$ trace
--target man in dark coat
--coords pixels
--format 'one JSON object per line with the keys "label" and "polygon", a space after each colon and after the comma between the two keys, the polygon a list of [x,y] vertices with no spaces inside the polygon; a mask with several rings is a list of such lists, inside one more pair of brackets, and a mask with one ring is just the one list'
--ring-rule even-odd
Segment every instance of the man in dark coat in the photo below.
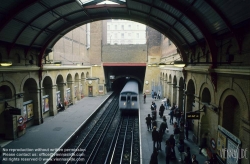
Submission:
{"label": "man in dark coat", "polygon": [[147,125],[148,131],[152,130],[151,126],[152,118],[149,113],[148,116],[144,119],[146,119],[146,123]]}
{"label": "man in dark coat", "polygon": [[[153,128],[152,134],[153,148],[154,150],[156,148],[158,150],[158,143],[159,137],[159,133],[156,129],[158,128],[155,126]],[[156,147],[155,146],[156,143]]]}
{"label": "man in dark coat", "polygon": [[161,118],[162,117],[164,113],[165,108],[162,103],[159,110],[159,114]]}
{"label": "man in dark coat", "polygon": [[150,159],[150,164],[158,164],[158,157],[157,159],[158,153],[156,147],[155,149],[154,147],[153,152]]}

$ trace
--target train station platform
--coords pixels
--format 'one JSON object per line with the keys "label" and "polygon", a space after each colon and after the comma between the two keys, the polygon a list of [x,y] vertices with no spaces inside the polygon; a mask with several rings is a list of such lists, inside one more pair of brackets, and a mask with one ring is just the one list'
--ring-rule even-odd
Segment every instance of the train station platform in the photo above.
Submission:
{"label": "train station platform", "polygon": [[[6,150],[2,152],[11,154],[11,150],[20,149],[24,150],[21,152],[29,152],[29,150],[42,149],[52,149],[59,148],[71,135],[100,105],[103,102],[112,94],[110,93],[103,96],[90,97],[86,97],[82,99],[75,104],[63,111],[58,113],[57,115],[45,118],[43,124],[33,126],[26,129],[26,132],[23,136],[12,141],[2,140],[0,142],[1,147]],[[148,96],[146,104],[143,103],[143,98],[140,94],[140,103],[141,109],[140,109],[141,147],[141,164],[149,164],[150,159],[153,149],[153,145],[151,131],[147,131],[145,120],[146,116],[151,113],[150,106],[153,100],[152,98]],[[173,132],[173,128],[168,121],[169,133],[165,134],[163,139],[162,146],[163,150],[159,152],[158,157],[158,164],[165,164],[165,141]],[[203,164],[206,158],[198,153],[198,146],[196,145],[190,140],[189,141],[185,140],[185,146],[189,146],[191,149],[191,153],[196,155],[198,160],[200,164]],[[20,161],[14,161],[19,159],[17,156],[8,157],[9,160],[1,162],[4,164],[15,163],[17,162],[23,164],[32,163],[41,164],[46,162],[44,161],[40,160],[34,162]],[[178,160],[179,156],[176,152],[177,160],[169,162],[173,164],[180,163]],[[157,112],[159,107],[162,102],[160,99],[156,101],[157,107]],[[168,117],[169,110],[167,110],[163,113]],[[160,122],[163,120],[157,116],[157,121]]]}
{"label": "train station platform", "polygon": [[[145,118],[150,114],[152,116],[150,107],[153,101],[156,103],[157,107],[157,119],[156,117],[157,125],[157,131],[159,127],[161,122],[163,122],[162,118],[160,118],[159,113],[159,108],[162,103],[162,99],[158,100],[154,100],[151,96],[152,95],[147,95],[146,102],[145,104],[143,101],[143,94],[141,94],[140,97],[140,117],[141,131],[140,135],[141,139],[142,160],[142,164],[149,164],[151,155],[153,151],[152,131],[148,131]],[[166,116],[167,120],[168,128],[168,132],[165,132],[161,145],[161,151],[158,151],[158,164],[164,164],[166,163],[165,158],[165,142],[170,136],[170,135],[174,133],[174,129],[172,124],[171,126],[169,122],[170,118],[168,114],[169,114],[170,110],[168,109],[169,110],[165,110],[163,115]],[[199,152],[199,147],[191,140],[192,136],[193,135],[191,131],[189,131],[189,140],[184,139],[185,146],[185,150],[186,152],[186,147],[189,146],[191,151],[191,155],[194,154],[196,155],[196,158],[199,163],[200,164],[204,164],[206,160],[206,158],[204,155],[200,155]],[[180,155],[176,146],[175,147],[176,160],[170,160],[170,164],[178,164],[182,163],[180,159],[181,159]],[[173,121],[175,122],[175,118]]]}

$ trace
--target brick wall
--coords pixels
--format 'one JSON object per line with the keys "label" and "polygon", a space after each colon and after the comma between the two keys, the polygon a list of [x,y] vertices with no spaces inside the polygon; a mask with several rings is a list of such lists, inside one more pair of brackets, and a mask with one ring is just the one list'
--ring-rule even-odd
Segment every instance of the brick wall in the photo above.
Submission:
{"label": "brick wall", "polygon": [[139,63],[145,63],[147,60],[147,49],[146,45],[103,45],[102,50],[102,62],[126,62],[132,63],[130,62]]}

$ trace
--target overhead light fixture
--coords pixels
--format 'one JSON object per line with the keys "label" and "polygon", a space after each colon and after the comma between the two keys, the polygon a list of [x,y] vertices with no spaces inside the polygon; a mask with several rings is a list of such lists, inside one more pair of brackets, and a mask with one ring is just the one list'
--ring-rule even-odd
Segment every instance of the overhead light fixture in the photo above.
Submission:
{"label": "overhead light fixture", "polygon": [[166,63],[159,63],[158,66],[161,67],[161,68],[166,66]]}
{"label": "overhead light fixture", "polygon": [[2,66],[11,66],[12,64],[12,62],[10,61],[1,61],[0,64]]}
{"label": "overhead light fixture", "polygon": [[57,66],[60,66],[62,62],[61,61],[58,61],[53,63],[54,64]]}
{"label": "overhead light fixture", "polygon": [[184,67],[185,65],[186,64],[182,61],[174,61],[174,66],[179,67]]}

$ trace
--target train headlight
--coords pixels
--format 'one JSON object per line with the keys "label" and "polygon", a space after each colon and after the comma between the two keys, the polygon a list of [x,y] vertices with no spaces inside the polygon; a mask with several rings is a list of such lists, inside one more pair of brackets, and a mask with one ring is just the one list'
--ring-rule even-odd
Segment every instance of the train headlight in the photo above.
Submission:
{"label": "train headlight", "polygon": [[134,103],[132,103],[132,106],[134,106]]}
{"label": "train headlight", "polygon": [[124,102],[124,107],[126,104],[126,102]]}

